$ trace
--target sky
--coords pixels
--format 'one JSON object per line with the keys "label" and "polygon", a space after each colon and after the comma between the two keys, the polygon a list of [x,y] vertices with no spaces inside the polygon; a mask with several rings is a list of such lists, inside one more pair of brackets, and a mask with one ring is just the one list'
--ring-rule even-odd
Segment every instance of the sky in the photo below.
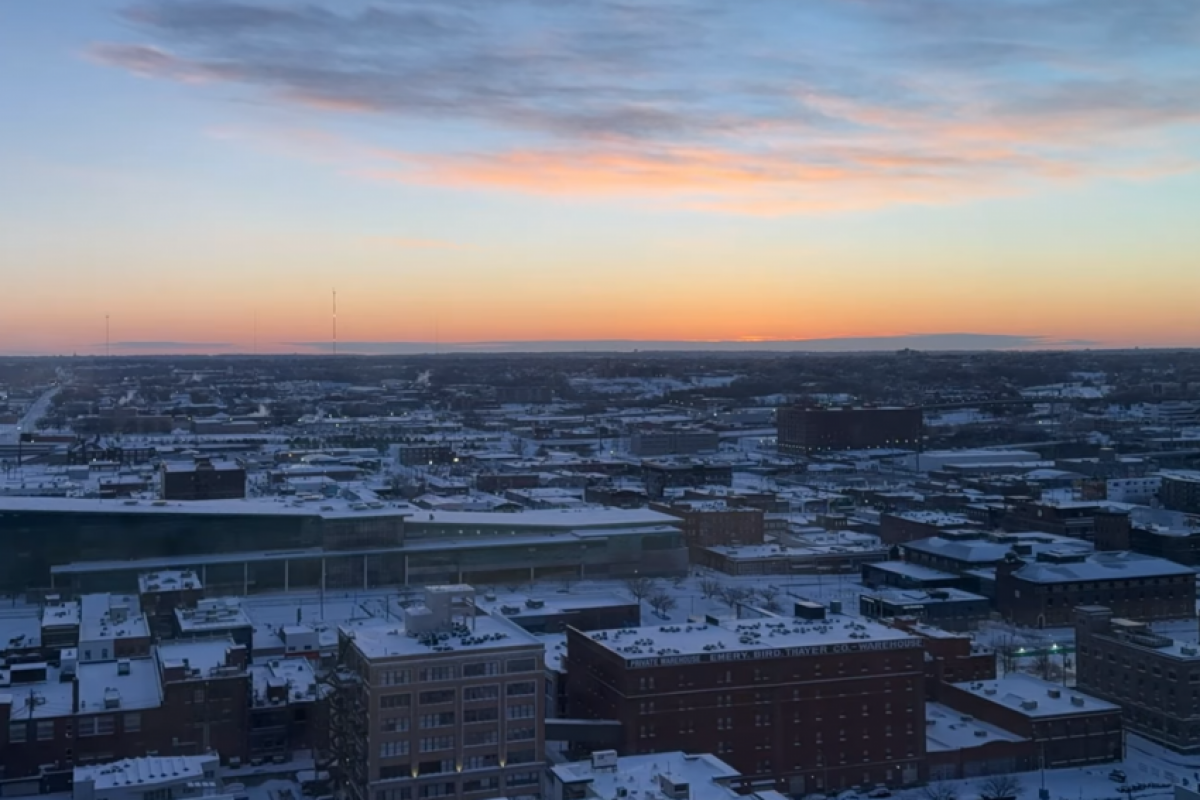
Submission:
{"label": "sky", "polygon": [[905,342],[940,347],[1200,347],[1200,4],[1186,0],[673,0],[2,0],[0,18],[0,353],[321,352],[331,348],[335,289],[340,351],[369,353],[443,349],[592,349],[658,346],[886,349]]}

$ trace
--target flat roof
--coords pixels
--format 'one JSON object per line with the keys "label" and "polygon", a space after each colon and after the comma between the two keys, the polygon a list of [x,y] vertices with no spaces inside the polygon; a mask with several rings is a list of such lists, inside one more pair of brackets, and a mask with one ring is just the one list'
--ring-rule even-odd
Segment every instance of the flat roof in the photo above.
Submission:
{"label": "flat roof", "polygon": [[209,676],[214,670],[225,666],[226,655],[229,649],[235,646],[231,639],[212,639],[214,640],[176,641],[159,644],[157,648],[157,655],[164,667],[185,665],[192,670],[199,670],[202,676]]}
{"label": "flat roof", "polygon": [[739,794],[725,784],[742,774],[712,754],[691,755],[680,752],[664,752],[615,758],[616,768],[595,768],[591,760],[556,765],[549,768],[556,780],[565,785],[587,784],[591,795],[604,800],[614,800],[623,794],[633,798],[641,794],[647,797],[658,797],[661,793],[658,776],[669,777],[676,782],[689,784],[690,800],[734,800]]}
{"label": "flat roof", "polygon": [[183,570],[164,569],[138,575],[139,589],[141,593],[189,590],[201,590],[202,586],[199,576],[193,570]]}
{"label": "flat roof", "polygon": [[349,501],[322,498],[314,501],[284,500],[280,498],[258,498],[186,501],[141,501],[137,500],[12,496],[0,496],[0,513],[24,512],[53,514],[58,513],[132,514],[251,516],[303,516],[335,519],[350,517],[410,517],[417,509],[412,507],[382,504],[381,508],[364,507],[355,509]]}
{"label": "flat roof", "polygon": [[[77,669],[79,688],[79,713],[83,714],[128,711],[158,707],[162,701],[162,693],[158,668],[154,659],[148,657],[115,661],[78,664]],[[128,664],[129,675],[120,675],[120,664]],[[116,708],[108,708],[106,702],[111,699],[117,703]]]}
{"label": "flat roof", "polygon": [[88,641],[136,638],[148,638],[150,634],[146,617],[140,612],[139,599],[135,596],[104,594],[88,594],[80,598],[81,616],[79,640],[81,644]]}
{"label": "flat roof", "polygon": [[311,661],[306,658],[273,658],[261,663],[257,663],[250,667],[250,672],[253,690],[253,706],[258,707],[273,705],[268,699],[268,693],[271,688],[278,687],[286,688],[287,703],[315,701],[319,695],[318,683]]}
{"label": "flat roof", "polygon": [[712,662],[818,655],[831,653],[918,648],[921,640],[901,630],[853,617],[834,615],[824,620],[812,621],[788,617],[770,617],[753,620],[728,620],[715,624],[699,623],[677,624],[581,633],[620,657],[630,669]]}
{"label": "flat roof", "polygon": [[464,628],[456,628],[453,633],[442,633],[428,637],[406,631],[404,622],[373,618],[342,623],[339,627],[344,634],[352,638],[360,651],[369,659],[383,659],[401,657],[435,657],[498,649],[544,647],[541,641],[512,623],[490,616],[477,616]]}
{"label": "flat roof", "polygon": [[[493,615],[513,618],[517,617],[540,616],[562,613],[583,609],[639,606],[638,601],[612,593],[599,592],[577,593],[542,592],[537,594],[504,592],[496,593],[489,592],[475,596],[474,603],[479,609]],[[534,600],[540,607],[528,607],[526,600]],[[520,609],[515,613],[507,613],[502,610],[507,607]]]}
{"label": "flat roof", "polygon": [[939,703],[927,702],[925,706],[926,726],[926,752],[942,752],[967,749],[986,745],[995,741],[1022,742],[1026,739],[997,726],[981,721]]}
{"label": "flat roof", "polygon": [[424,525],[495,526],[510,528],[534,528],[538,527],[557,528],[654,526],[661,525],[678,526],[679,518],[670,515],[644,509],[620,509],[594,506],[578,509],[556,509],[534,510],[513,513],[495,512],[424,511],[414,508],[409,524],[412,528]]}
{"label": "flat roof", "polygon": [[863,596],[879,598],[895,604],[916,604],[925,605],[945,603],[976,601],[988,602],[986,597],[954,588],[935,589],[928,591],[922,591],[892,588],[883,589],[864,592]]}
{"label": "flat roof", "polygon": [[1120,712],[1120,707],[1075,690],[1068,689],[1059,684],[1046,681],[1027,674],[1014,672],[997,679],[953,684],[956,688],[974,695],[984,700],[1007,708],[1028,717],[1037,718],[1100,712]]}
{"label": "flat roof", "polygon": [[205,767],[211,768],[218,765],[218,757],[214,755],[199,756],[147,757],[122,760],[94,765],[75,767],[73,777],[76,784],[85,781],[92,781],[96,790],[106,790],[137,785],[139,793],[158,783],[169,784],[204,777]]}

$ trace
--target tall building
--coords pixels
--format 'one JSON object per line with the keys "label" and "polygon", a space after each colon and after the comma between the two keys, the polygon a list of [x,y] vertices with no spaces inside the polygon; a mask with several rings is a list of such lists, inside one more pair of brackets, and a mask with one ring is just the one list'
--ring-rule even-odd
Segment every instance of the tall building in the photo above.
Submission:
{"label": "tall building", "polygon": [[777,416],[778,448],[781,453],[792,455],[808,455],[814,453],[883,448],[914,449],[919,446],[923,427],[923,412],[917,408],[857,408],[831,409],[792,407],[780,409]]}
{"label": "tall building", "polygon": [[416,800],[435,797],[486,798],[502,796],[516,800],[539,797],[543,758],[545,703],[544,646],[537,638],[503,619],[475,615],[473,588],[463,585],[427,587],[424,605],[406,608],[402,623],[376,619],[340,627],[343,666],[331,702],[331,746],[346,792],[357,800]]}
{"label": "tall building", "polygon": [[668,625],[586,633],[569,628],[567,639],[567,713],[574,718],[620,720],[625,755],[677,750],[715,754],[760,788],[771,787],[793,795],[873,784],[905,785],[922,779],[925,753],[924,654],[919,638],[900,630],[839,615],[825,617],[824,608],[802,609],[814,619],[774,617],[707,624]]}

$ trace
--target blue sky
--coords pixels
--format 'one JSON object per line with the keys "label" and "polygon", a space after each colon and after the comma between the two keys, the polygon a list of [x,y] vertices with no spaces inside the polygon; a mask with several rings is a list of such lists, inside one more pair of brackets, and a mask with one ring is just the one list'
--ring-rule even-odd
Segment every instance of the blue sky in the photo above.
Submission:
{"label": "blue sky", "polygon": [[330,289],[338,286],[341,335],[348,341],[779,340],[962,332],[1113,345],[1200,345],[1200,324],[1189,300],[1200,286],[1196,125],[1200,108],[1200,6],[1168,0],[912,0],[743,0],[581,0],[312,2],[153,0],[141,2],[8,0],[0,9],[0,201],[0,256],[10,288],[0,296],[0,352],[94,352],[109,314],[116,340],[281,349],[327,337]]}

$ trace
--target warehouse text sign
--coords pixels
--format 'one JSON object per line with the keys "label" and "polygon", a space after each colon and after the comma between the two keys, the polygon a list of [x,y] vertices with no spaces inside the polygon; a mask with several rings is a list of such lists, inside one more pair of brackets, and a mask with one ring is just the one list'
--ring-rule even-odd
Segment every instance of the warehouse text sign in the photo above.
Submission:
{"label": "warehouse text sign", "polygon": [[627,662],[628,668],[648,668],[694,664],[826,655],[845,654],[919,648],[921,643],[915,639],[894,639],[888,640],[844,643],[772,649],[754,649],[704,652],[699,654],[673,655],[632,659]]}

